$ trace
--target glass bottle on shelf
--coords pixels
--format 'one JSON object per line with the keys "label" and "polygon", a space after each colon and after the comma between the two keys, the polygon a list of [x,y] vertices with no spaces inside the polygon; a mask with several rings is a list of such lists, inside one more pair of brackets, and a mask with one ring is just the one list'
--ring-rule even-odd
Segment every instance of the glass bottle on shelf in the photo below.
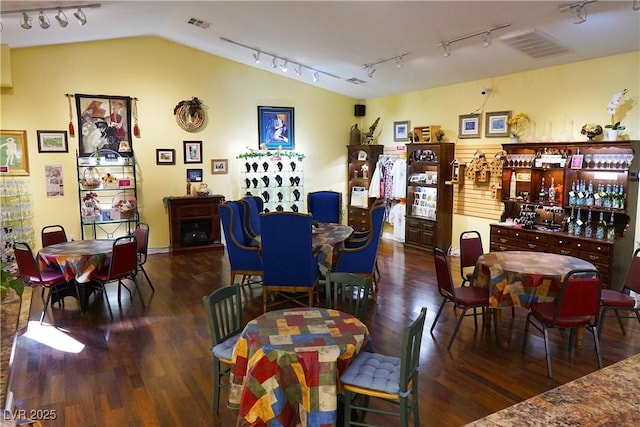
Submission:
{"label": "glass bottle on shelf", "polygon": [[603,202],[602,206],[605,208],[611,208],[612,205],[611,200],[611,191],[612,191],[610,182],[606,186],[605,193],[603,198]]}
{"label": "glass bottle on shelf", "polygon": [[598,207],[602,207],[604,194],[604,188],[602,183],[598,183],[597,193],[596,191],[594,194],[594,206]]}
{"label": "glass bottle on shelf", "polygon": [[593,236],[593,228],[592,215],[592,211],[590,210],[589,209],[588,214],[587,221],[584,228],[584,236],[588,238],[594,237]]}
{"label": "glass bottle on shelf", "polygon": [[542,177],[541,182],[541,186],[540,191],[538,196],[539,202],[544,202],[546,198],[545,196],[546,194],[545,181],[544,177]]}
{"label": "glass bottle on shelf", "polygon": [[548,190],[548,201],[553,204],[554,202],[555,204],[555,188],[554,177],[551,178],[551,183]]}
{"label": "glass bottle on shelf", "polygon": [[590,180],[586,191],[585,205],[588,206],[593,206],[594,204],[595,198],[594,200],[593,185],[592,180]]}
{"label": "glass bottle on shelf", "polygon": [[605,221],[604,220],[603,213],[601,210],[598,222],[596,228],[596,238],[600,239],[604,239],[606,237],[607,229],[607,225]]}
{"label": "glass bottle on shelf", "polygon": [[569,192],[569,200],[568,202],[570,206],[575,206],[577,202],[577,195],[576,182],[572,180],[571,189]]}
{"label": "glass bottle on shelf", "polygon": [[515,171],[511,171],[510,189],[509,198],[514,201],[517,197],[517,176]]}
{"label": "glass bottle on shelf", "polygon": [[574,233],[576,236],[580,236],[582,233],[582,227],[583,223],[581,214],[581,210],[582,209],[578,208],[577,215],[575,222]]}
{"label": "glass bottle on shelf", "polygon": [[607,229],[607,240],[611,241],[615,241],[616,234],[615,232],[614,217],[614,213],[612,212],[610,216],[610,222]]}
{"label": "glass bottle on shelf", "polygon": [[576,225],[574,213],[574,208],[571,208],[571,211],[570,216],[568,222],[567,228],[567,232],[570,234],[574,234],[575,232],[575,227]]}

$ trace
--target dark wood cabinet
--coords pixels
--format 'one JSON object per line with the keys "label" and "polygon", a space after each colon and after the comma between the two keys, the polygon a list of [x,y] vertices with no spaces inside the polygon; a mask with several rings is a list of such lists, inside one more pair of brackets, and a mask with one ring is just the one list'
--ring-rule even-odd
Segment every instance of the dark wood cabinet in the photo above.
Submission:
{"label": "dark wood cabinet", "polygon": [[348,225],[352,227],[357,231],[365,231],[370,229],[369,218],[369,210],[374,199],[368,196],[371,179],[376,167],[379,158],[383,153],[384,145],[351,145],[347,147],[348,149],[348,174],[347,178],[348,186],[348,201],[347,205],[348,219]]}
{"label": "dark wood cabinet", "polygon": [[454,158],[455,147],[454,143],[436,143],[430,144],[414,143],[407,145],[407,187],[405,233],[405,245],[428,250],[438,247],[446,251],[451,244],[453,208],[453,186],[444,183],[452,178],[452,162]]}
{"label": "dark wood cabinet", "polygon": [[[491,225],[491,251],[522,250],[555,253],[578,257],[592,263],[601,272],[604,285],[608,287],[618,279],[614,275],[614,268],[624,264],[615,258],[629,256],[617,247],[630,238],[625,236],[633,213],[636,197],[630,184],[630,168],[634,152],[629,141],[586,143],[558,142],[502,144],[506,154],[502,182],[502,199],[505,208],[501,221],[515,220],[520,223],[515,226],[500,224]],[[613,224],[611,238],[596,236],[597,222],[602,216],[607,225]],[[581,226],[570,225],[579,222]]]}
{"label": "dark wood cabinet", "polygon": [[170,250],[175,253],[218,249],[222,249],[220,219],[218,207],[226,199],[221,194],[203,197],[166,197],[169,217],[170,237]]}

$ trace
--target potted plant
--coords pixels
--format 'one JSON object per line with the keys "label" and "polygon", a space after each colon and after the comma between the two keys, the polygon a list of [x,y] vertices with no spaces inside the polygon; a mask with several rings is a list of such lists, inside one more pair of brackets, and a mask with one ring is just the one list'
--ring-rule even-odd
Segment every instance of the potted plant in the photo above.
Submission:
{"label": "potted plant", "polygon": [[608,132],[607,139],[610,141],[616,141],[618,136],[619,131],[625,130],[625,126],[621,126],[621,121],[615,121],[615,114],[618,107],[619,106],[623,96],[627,93],[627,89],[623,89],[623,90],[615,94],[614,95],[611,100],[607,107],[607,110],[611,116],[611,124],[604,125]]}
{"label": "potted plant", "polygon": [[9,294],[12,289],[20,298],[24,290],[24,284],[21,279],[17,278],[14,272],[10,271],[9,266],[2,262],[0,264],[1,271],[0,290],[1,299],[4,300]]}

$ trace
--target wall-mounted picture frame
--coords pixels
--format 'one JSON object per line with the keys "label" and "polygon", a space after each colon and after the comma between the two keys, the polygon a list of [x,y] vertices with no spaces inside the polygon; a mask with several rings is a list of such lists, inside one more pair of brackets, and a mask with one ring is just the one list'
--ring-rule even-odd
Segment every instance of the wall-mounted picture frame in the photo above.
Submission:
{"label": "wall-mounted picture frame", "polygon": [[480,114],[469,114],[467,115],[459,115],[459,138],[480,138]]}
{"label": "wall-mounted picture frame", "polygon": [[186,176],[187,181],[192,182],[202,182],[203,180],[203,170],[201,169],[187,169]]}
{"label": "wall-mounted picture frame", "polygon": [[0,130],[0,174],[14,176],[25,176],[29,175],[28,149],[27,140],[27,134],[26,130]]}
{"label": "wall-mounted picture frame", "polygon": [[186,164],[203,163],[202,156],[202,141],[183,141],[184,155],[184,163]]}
{"label": "wall-mounted picture frame", "polygon": [[175,149],[156,149],[156,165],[175,165]]}
{"label": "wall-mounted picture frame", "polygon": [[109,149],[117,152],[122,156],[133,156],[131,134],[131,97],[95,95],[75,94],[79,133],[78,131],[79,155],[86,158],[99,149]]}
{"label": "wall-mounted picture frame", "polygon": [[294,107],[278,107],[258,106],[258,123],[259,145],[259,149],[275,149],[292,150],[295,148],[294,125]]}
{"label": "wall-mounted picture frame", "polygon": [[509,136],[509,129],[508,120],[511,115],[511,111],[503,111],[499,112],[487,112],[485,120],[485,137],[505,137]]}
{"label": "wall-mounted picture frame", "polygon": [[214,174],[227,174],[228,172],[228,160],[226,159],[212,159],[211,162],[211,173]]}
{"label": "wall-mounted picture frame", "polygon": [[39,130],[37,131],[38,143],[38,153],[47,153],[68,152],[68,146],[67,131]]}
{"label": "wall-mounted picture frame", "polygon": [[397,121],[393,123],[394,142],[404,142],[409,141],[409,137],[410,121]]}

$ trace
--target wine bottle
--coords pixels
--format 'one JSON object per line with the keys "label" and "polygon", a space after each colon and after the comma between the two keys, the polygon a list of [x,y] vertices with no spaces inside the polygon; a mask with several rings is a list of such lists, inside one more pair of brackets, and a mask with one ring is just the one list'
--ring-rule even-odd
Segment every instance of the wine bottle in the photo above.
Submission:
{"label": "wine bottle", "polygon": [[567,232],[570,234],[574,234],[575,232],[575,225],[574,208],[571,208],[571,211],[569,219],[567,228]]}
{"label": "wine bottle", "polygon": [[607,225],[603,217],[603,213],[601,210],[600,214],[596,229],[596,238],[600,239],[604,239],[606,235],[607,229]]}
{"label": "wine bottle", "polygon": [[595,201],[593,191],[593,184],[591,180],[590,179],[586,192],[585,205],[588,206],[593,206]]}
{"label": "wine bottle", "polygon": [[578,208],[577,215],[575,222],[574,233],[576,236],[580,236],[582,233],[582,229],[583,223],[581,215],[581,210],[582,209]]}
{"label": "wine bottle", "polygon": [[588,213],[587,221],[584,228],[584,236],[588,238],[594,237],[593,236],[593,227],[592,216],[592,212],[590,209]]}
{"label": "wine bottle", "polygon": [[576,185],[575,181],[572,181],[571,188],[569,192],[569,198],[568,203],[569,201],[569,206],[575,206],[576,204]]}
{"label": "wine bottle", "polygon": [[548,190],[548,201],[553,204],[554,202],[555,204],[555,190],[554,177],[551,178],[551,183]]}
{"label": "wine bottle", "polygon": [[541,187],[539,192],[538,199],[541,203],[545,201],[545,194],[546,190],[545,185],[545,180],[543,176],[541,182]]}
{"label": "wine bottle", "polygon": [[610,241],[615,241],[616,235],[614,221],[614,213],[612,212],[610,217],[610,221],[609,225],[607,229],[607,239]]}

